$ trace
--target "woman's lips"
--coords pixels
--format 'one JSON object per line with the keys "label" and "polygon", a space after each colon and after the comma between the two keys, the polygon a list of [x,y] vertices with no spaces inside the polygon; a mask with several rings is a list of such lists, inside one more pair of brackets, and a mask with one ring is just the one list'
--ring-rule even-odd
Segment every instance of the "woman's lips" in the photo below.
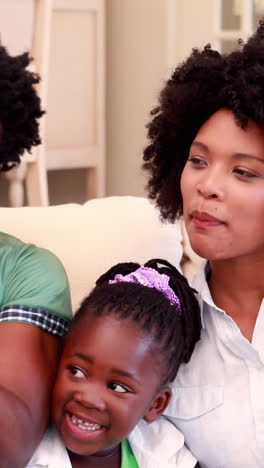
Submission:
{"label": "woman's lips", "polygon": [[221,220],[205,212],[193,211],[190,216],[191,219],[195,226],[202,228],[215,227],[216,227],[221,225],[225,223]]}

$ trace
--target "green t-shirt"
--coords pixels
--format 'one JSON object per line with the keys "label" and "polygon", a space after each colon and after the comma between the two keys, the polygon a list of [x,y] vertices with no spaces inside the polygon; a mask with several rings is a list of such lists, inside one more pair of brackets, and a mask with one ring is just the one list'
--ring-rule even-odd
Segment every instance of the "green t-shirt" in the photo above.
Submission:
{"label": "green t-shirt", "polygon": [[128,440],[126,439],[121,442],[121,468],[139,468],[137,462],[130,445]]}
{"label": "green t-shirt", "polygon": [[66,329],[72,316],[71,302],[68,281],[65,271],[59,259],[49,251],[38,247],[32,244],[26,244],[14,237],[4,233],[0,233],[0,323],[6,321],[19,321],[33,324],[55,335],[62,335]]}

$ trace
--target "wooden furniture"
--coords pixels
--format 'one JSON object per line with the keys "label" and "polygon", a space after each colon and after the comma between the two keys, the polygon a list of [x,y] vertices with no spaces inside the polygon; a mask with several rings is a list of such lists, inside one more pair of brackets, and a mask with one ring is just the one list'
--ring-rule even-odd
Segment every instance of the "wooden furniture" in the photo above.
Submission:
{"label": "wooden furniture", "polygon": [[68,169],[85,168],[87,176],[87,198],[103,197],[105,190],[105,117],[104,76],[105,50],[104,29],[104,0],[53,0],[52,18],[51,22],[48,91],[47,111],[48,109],[46,140],[47,149],[46,154],[46,161],[47,169]]}
{"label": "wooden furniture", "polygon": [[10,206],[23,206],[23,181],[25,181],[28,205],[48,205],[47,170],[52,169],[66,169],[83,168],[87,175],[87,198],[103,197],[105,189],[105,119],[104,64],[105,60],[104,17],[104,0],[18,0],[27,3],[31,1],[33,9],[32,20],[32,51],[34,71],[40,74],[42,79],[38,89],[43,108],[47,110],[46,116],[41,119],[40,130],[43,144],[35,149],[31,155],[24,155],[21,167],[14,169],[7,174],[10,184]]}

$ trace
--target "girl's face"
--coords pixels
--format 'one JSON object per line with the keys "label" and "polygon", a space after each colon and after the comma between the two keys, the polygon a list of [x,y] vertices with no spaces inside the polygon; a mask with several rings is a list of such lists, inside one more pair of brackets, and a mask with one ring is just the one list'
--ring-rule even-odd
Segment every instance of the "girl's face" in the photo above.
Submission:
{"label": "girl's face", "polygon": [[192,247],[197,254],[210,260],[220,260],[233,259],[244,256],[264,262],[264,131],[257,126],[253,121],[249,121],[248,125],[244,130],[237,125],[232,112],[226,109],[221,109],[210,117],[199,130],[191,146],[189,157],[182,174],[181,183],[184,210],[184,218]]}
{"label": "girl's face", "polygon": [[111,454],[121,440],[125,439],[139,421],[144,417],[150,421],[156,419],[166,406],[170,397],[170,390],[166,388],[160,389],[162,364],[153,351],[153,343],[141,330],[137,325],[128,320],[120,320],[113,314],[109,316],[98,317],[92,316],[85,318],[67,339],[62,357],[54,390],[53,405],[53,419],[66,447],[73,453],[83,456],[93,455],[104,456]]}

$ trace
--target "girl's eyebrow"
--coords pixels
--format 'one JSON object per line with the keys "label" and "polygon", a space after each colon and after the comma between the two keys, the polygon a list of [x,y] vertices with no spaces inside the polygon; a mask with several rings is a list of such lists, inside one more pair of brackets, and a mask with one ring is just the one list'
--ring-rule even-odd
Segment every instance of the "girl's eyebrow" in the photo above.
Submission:
{"label": "girl's eyebrow", "polygon": [[122,376],[130,378],[135,381],[139,384],[140,384],[140,381],[136,378],[134,374],[124,370],[116,368],[111,368],[111,372],[118,374]]}
{"label": "girl's eyebrow", "polygon": [[245,153],[236,153],[231,156],[235,159],[245,159],[256,160],[264,164],[264,158],[258,157],[257,156]]}
{"label": "girl's eyebrow", "polygon": [[[110,371],[121,376],[127,377],[130,378],[140,384],[140,381],[136,378],[134,374],[129,372],[122,369],[116,368],[111,368]],[[95,362],[95,360],[89,355],[81,353],[77,352],[79,353],[75,353],[74,356],[78,357],[83,360],[89,362],[90,364],[94,364]]]}
{"label": "girl's eyebrow", "polygon": [[88,361],[90,363],[94,363],[94,359],[89,355],[77,352],[77,353],[74,354],[74,356],[78,357],[83,360],[86,361]]}

